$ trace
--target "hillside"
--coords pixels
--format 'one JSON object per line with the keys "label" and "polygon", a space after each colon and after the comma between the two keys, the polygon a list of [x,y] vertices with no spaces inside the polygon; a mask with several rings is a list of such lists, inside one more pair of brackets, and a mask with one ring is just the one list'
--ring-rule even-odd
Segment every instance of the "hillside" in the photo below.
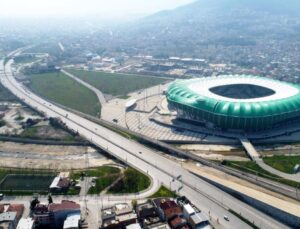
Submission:
{"label": "hillside", "polygon": [[251,46],[255,45],[263,40],[282,40],[293,41],[297,40],[300,34],[300,10],[300,1],[292,0],[280,1],[282,0],[199,0],[190,4],[173,10],[160,12],[123,27],[118,32],[113,39],[114,44],[121,45],[126,44],[127,49],[139,50],[143,49],[145,53],[161,56],[194,53],[198,50],[194,47],[213,45],[236,46]]}

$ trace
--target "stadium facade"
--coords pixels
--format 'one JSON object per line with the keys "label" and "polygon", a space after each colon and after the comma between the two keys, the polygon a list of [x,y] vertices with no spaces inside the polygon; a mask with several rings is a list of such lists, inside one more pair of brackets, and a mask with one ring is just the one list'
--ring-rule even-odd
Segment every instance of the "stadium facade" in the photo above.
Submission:
{"label": "stadium facade", "polygon": [[249,75],[222,75],[224,76],[201,78],[186,80],[178,80],[171,84],[167,91],[167,99],[171,110],[176,110],[178,117],[186,119],[200,122],[211,128],[218,128],[224,130],[241,130],[246,132],[250,132],[269,129],[273,127],[280,126],[300,119],[300,86],[293,84],[267,78]]}

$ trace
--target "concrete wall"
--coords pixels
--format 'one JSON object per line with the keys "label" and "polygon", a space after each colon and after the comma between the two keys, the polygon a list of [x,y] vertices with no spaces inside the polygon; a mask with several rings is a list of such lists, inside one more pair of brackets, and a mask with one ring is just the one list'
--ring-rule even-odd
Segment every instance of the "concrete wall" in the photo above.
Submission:
{"label": "concrete wall", "polygon": [[258,200],[248,196],[242,193],[232,189],[213,181],[199,175],[195,174],[196,175],[200,177],[204,180],[213,185],[217,187],[238,199],[263,212],[267,214],[285,224],[294,228],[300,228],[300,217],[291,214],[274,207],[267,204]]}

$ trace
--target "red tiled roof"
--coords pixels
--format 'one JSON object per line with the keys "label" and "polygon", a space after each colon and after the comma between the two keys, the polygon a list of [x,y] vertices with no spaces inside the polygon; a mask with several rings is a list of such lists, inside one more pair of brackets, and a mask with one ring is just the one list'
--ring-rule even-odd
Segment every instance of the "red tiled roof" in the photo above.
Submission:
{"label": "red tiled roof", "polygon": [[43,204],[37,204],[34,209],[35,214],[36,213],[41,212],[45,213],[43,212],[48,212],[48,206]]}
{"label": "red tiled roof", "polygon": [[0,213],[3,213],[4,211],[4,204],[1,204],[0,207]]}
{"label": "red tiled roof", "polygon": [[63,201],[59,204],[54,203],[50,204],[48,208],[50,210],[48,211],[53,211],[53,212],[57,211],[68,210],[76,210],[76,209],[80,210],[80,205],[72,201],[65,200],[61,200]]}
{"label": "red tiled roof", "polygon": [[179,206],[173,201],[169,200],[168,201],[162,202],[160,205],[160,207],[164,210],[170,209],[171,208],[175,208]]}
{"label": "red tiled roof", "polygon": [[17,216],[16,214],[17,219],[20,219],[22,217],[24,210],[24,205],[22,204],[12,204],[8,207],[7,212],[17,212]]}
{"label": "red tiled roof", "polygon": [[187,225],[185,225],[180,228],[178,229],[189,229],[189,226]]}
{"label": "red tiled roof", "polygon": [[61,178],[58,183],[57,186],[61,188],[68,188],[70,186],[70,182],[69,178]]}
{"label": "red tiled roof", "polygon": [[170,225],[174,228],[178,226],[178,225],[182,223],[182,219],[181,218],[177,216],[178,217],[176,217],[172,220],[170,221]]}

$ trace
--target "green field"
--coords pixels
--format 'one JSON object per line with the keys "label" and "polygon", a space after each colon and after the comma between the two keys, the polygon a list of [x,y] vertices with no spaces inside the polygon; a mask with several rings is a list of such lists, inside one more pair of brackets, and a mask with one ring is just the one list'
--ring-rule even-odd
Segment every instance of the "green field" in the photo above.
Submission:
{"label": "green field", "polygon": [[223,165],[231,167],[235,169],[249,173],[257,175],[257,176],[266,178],[277,182],[295,187],[300,188],[300,183],[290,180],[285,179],[271,173],[263,169],[253,161],[226,161],[228,160],[222,162]]}
{"label": "green field", "polygon": [[49,186],[56,174],[55,172],[51,171],[44,170],[26,169],[16,169],[0,168],[0,181],[2,182],[0,185],[0,192],[9,195],[30,195],[33,193],[38,192],[42,194],[47,194]]}
{"label": "green field", "polygon": [[295,165],[300,164],[300,156],[290,156],[278,155],[274,155],[276,156],[268,157],[264,157],[263,159],[265,163],[274,168],[278,170],[283,172],[292,174],[293,173],[294,173],[293,167],[294,169]]}
{"label": "green field", "polygon": [[151,196],[149,197],[152,198],[167,197],[175,198],[178,197],[176,193],[170,190],[164,186],[161,186],[159,190]]}
{"label": "green field", "polygon": [[88,114],[96,116],[100,113],[100,105],[97,96],[91,91],[85,87],[81,85],[67,76],[61,73],[47,73],[45,74],[38,74],[30,75],[29,78],[31,82],[29,86],[32,90],[41,95],[53,101],[66,106]]}
{"label": "green field", "polygon": [[16,191],[34,191],[32,192],[41,191],[48,191],[48,189],[50,185],[54,178],[54,176],[50,175],[13,175],[9,174],[0,185],[0,190],[11,191],[9,190]]}
{"label": "green field", "polygon": [[156,77],[145,76],[139,75],[119,74],[115,73],[95,72],[80,70],[73,70],[68,70],[68,71],[81,79],[97,88],[105,94],[109,94],[114,96],[118,96],[125,97],[128,93],[160,84],[162,84],[168,80]]}
{"label": "green field", "polygon": [[146,189],[150,186],[151,182],[148,176],[132,168],[127,168],[124,173],[124,178],[119,181],[113,187],[109,189],[109,193],[114,194],[134,193],[137,193],[142,191]]}
{"label": "green field", "polygon": [[0,102],[14,102],[18,101],[18,98],[16,97],[8,90],[0,83]]}

